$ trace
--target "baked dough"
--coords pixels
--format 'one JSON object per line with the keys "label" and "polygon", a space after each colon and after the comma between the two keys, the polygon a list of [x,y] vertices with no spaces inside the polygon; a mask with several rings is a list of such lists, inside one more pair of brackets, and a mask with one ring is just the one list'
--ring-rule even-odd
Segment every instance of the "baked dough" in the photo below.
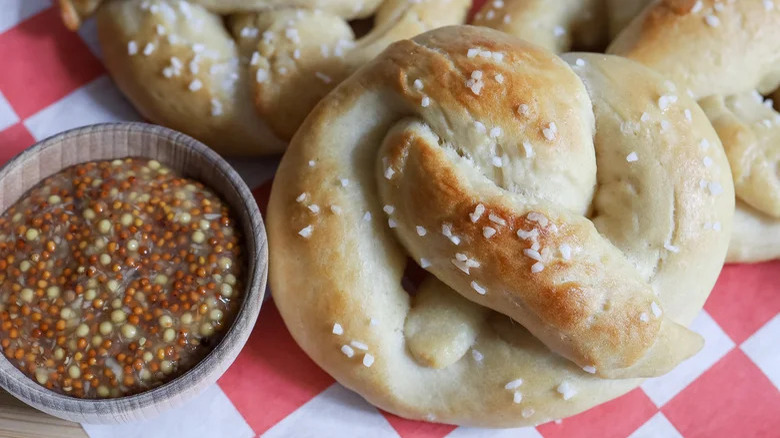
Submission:
{"label": "baked dough", "polygon": [[609,48],[609,52],[634,59],[662,73],[696,98],[712,122],[725,148],[733,174],[739,211],[729,261],[740,262],[758,261],[780,257],[780,237],[777,233],[780,221],[780,115],[773,107],[773,99],[766,99],[780,86],[780,3],[770,0],[715,1],[711,0],[664,0],[648,8],[622,32]]}
{"label": "baked dough", "polygon": [[581,50],[603,52],[612,38],[630,22],[651,0],[488,0],[475,16],[474,24],[489,27],[511,34],[559,53],[574,50]]}
{"label": "baked dough", "polygon": [[[358,1],[350,0],[186,0],[190,3],[201,5],[214,12],[227,14],[244,11],[248,12],[261,10],[276,9],[287,7],[292,8],[315,9],[337,15],[346,19],[364,18],[372,14],[383,0],[362,0]],[[72,30],[77,30],[85,18],[92,16],[99,5],[108,0],[59,0],[62,17],[66,25]]]}
{"label": "baked dough", "polygon": [[[463,22],[470,3],[466,0],[371,0],[356,2],[341,0],[301,0],[289,2],[280,0],[112,0],[89,3],[63,0],[63,13],[68,24],[75,26],[92,10],[97,15],[99,40],[107,69],[125,95],[147,119],[196,137],[226,155],[259,155],[280,153],[313,106],[338,83],[394,41],[410,37],[438,26]],[[372,16],[375,27],[366,35],[357,40],[346,20]]]}
{"label": "baked dough", "polygon": [[[631,390],[645,377],[662,374],[701,348],[702,338],[685,328],[700,310],[722,266],[729,239],[734,206],[733,188],[725,154],[718,146],[705,152],[697,146],[703,139],[717,146],[719,138],[697,104],[651,70],[622,57],[571,53],[562,57],[493,29],[461,26],[442,28],[393,45],[334,90],[313,111],[294,138],[276,174],[268,211],[271,289],[283,319],[296,341],[325,371],[381,408],[405,417],[463,425],[498,427],[531,425],[575,414]],[[428,272],[415,297],[402,289],[402,279],[410,258]]]}

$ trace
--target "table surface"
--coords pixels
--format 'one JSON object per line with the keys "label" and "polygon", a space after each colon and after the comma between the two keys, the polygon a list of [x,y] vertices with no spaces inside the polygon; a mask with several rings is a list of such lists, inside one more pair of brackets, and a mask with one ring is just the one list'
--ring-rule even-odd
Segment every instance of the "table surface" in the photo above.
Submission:
{"label": "table surface", "polygon": [[63,438],[87,438],[86,434],[79,424],[58,419],[30,407],[15,398],[6,392],[0,389],[0,436],[10,438],[48,438],[52,437]]}

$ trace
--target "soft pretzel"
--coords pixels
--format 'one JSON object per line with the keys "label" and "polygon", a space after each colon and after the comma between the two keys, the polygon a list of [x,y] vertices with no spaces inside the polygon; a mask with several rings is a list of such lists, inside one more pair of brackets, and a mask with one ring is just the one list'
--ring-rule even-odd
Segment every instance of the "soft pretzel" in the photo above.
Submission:
{"label": "soft pretzel", "polygon": [[734,176],[738,213],[729,257],[730,261],[756,261],[780,257],[780,176],[780,114],[773,108],[771,99],[765,100],[762,95],[769,95],[780,86],[780,2],[773,0],[714,1],[710,0],[664,0],[645,10],[611,45],[609,52],[637,60],[664,74],[696,98],[712,122],[724,146]]}
{"label": "soft pretzel", "polygon": [[[279,153],[313,106],[338,83],[392,42],[443,25],[463,22],[469,6],[469,0],[368,0],[357,2],[342,0],[234,0],[225,2],[214,0],[110,0],[93,6],[97,13],[99,39],[106,66],[120,88],[146,118],[194,136],[227,155],[253,155]],[[373,30],[357,41],[346,20],[373,15],[376,19]]]}
{"label": "soft pretzel", "polygon": [[[685,328],[701,308],[719,272],[726,252],[734,205],[733,190],[726,157],[717,146],[706,152],[697,146],[702,140],[719,145],[714,130],[697,104],[647,68],[623,58],[590,54],[557,55],[488,28],[460,26],[439,29],[395,44],[340,85],[318,105],[295,136],[277,172],[269,207],[272,289],[277,306],[296,341],[326,371],[377,406],[405,417],[457,424],[497,427],[528,425],[574,414],[638,386],[638,377],[660,375],[700,349],[701,338]],[[400,286],[409,256],[429,273],[413,298]]]}
{"label": "soft pretzel", "polygon": [[497,29],[535,43],[558,53],[574,50],[603,51],[614,36],[652,0],[488,0],[475,16],[473,24]]}
{"label": "soft pretzel", "polygon": [[[352,0],[186,0],[191,3],[198,4],[205,7],[214,12],[228,14],[243,11],[252,11],[283,8],[283,7],[313,9],[324,11],[348,19],[368,17],[378,6],[382,0],[363,0],[356,2]],[[78,30],[83,20],[94,14],[99,5],[107,0],[59,0],[62,17],[66,25],[72,30]]]}

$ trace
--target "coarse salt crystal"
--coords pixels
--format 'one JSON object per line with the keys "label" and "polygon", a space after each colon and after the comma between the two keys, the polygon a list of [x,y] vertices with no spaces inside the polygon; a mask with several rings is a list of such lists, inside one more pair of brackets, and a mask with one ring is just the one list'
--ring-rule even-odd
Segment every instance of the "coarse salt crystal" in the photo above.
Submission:
{"label": "coarse salt crystal", "polygon": [[366,351],[368,350],[368,345],[360,341],[352,340],[350,343],[351,346],[358,349]]}
{"label": "coarse salt crystal", "polygon": [[144,48],[143,51],[143,55],[148,56],[152,54],[154,52],[155,48],[154,44],[150,43],[147,43]]}
{"label": "coarse salt crystal", "polygon": [[344,332],[343,327],[338,323],[334,323],[332,330],[332,333],[338,335],[342,335]]}
{"label": "coarse salt crystal", "polygon": [[586,372],[590,374],[595,374],[597,370],[596,369],[594,366],[584,366],[583,369]]}
{"label": "coarse salt crystal", "polygon": [[530,110],[529,105],[525,104],[520,104],[517,110],[518,114],[525,116],[526,116],[529,114]]}
{"label": "coarse salt crystal", "polygon": [[420,236],[425,236],[427,233],[427,229],[421,226],[416,226],[416,231],[419,237]]}
{"label": "coarse salt crystal", "polygon": [[429,260],[425,258],[421,258],[420,261],[420,267],[425,269],[431,266],[431,264]]}
{"label": "coarse salt crystal", "polygon": [[523,379],[519,378],[506,383],[504,387],[507,390],[514,390],[521,386],[523,383]]}
{"label": "coarse salt crystal", "polygon": [[553,141],[555,139],[557,132],[557,126],[554,122],[550,122],[546,128],[543,128],[543,134],[545,138],[549,141]]}
{"label": "coarse salt crystal", "polygon": [[531,270],[532,273],[538,273],[544,270],[545,266],[542,262],[536,262],[536,263],[532,265]]}
{"label": "coarse salt crystal", "polygon": [[531,212],[527,214],[526,218],[530,221],[539,223],[542,227],[546,227],[548,224],[548,218],[541,213],[537,212]]}
{"label": "coarse salt crystal", "polygon": [[478,294],[483,295],[485,295],[487,290],[474,281],[471,282],[471,286]]}
{"label": "coarse salt crystal", "polygon": [[532,146],[528,141],[524,141],[522,144],[526,157],[529,158],[534,156],[534,151]]}
{"label": "coarse salt crystal", "polygon": [[362,362],[364,366],[368,368],[372,366],[375,360],[373,355],[366,353],[363,358]]}
{"label": "coarse salt crystal", "polygon": [[194,92],[200,90],[202,87],[202,83],[199,79],[194,79],[189,85],[188,87],[190,91]]}
{"label": "coarse salt crystal", "polygon": [[711,194],[715,196],[719,195],[723,193],[723,189],[720,183],[716,182],[717,181],[713,181],[709,183],[709,189]]}
{"label": "coarse salt crystal", "polygon": [[564,381],[557,387],[557,391],[561,394],[564,400],[568,400],[575,396],[577,392],[568,381]]}
{"label": "coarse salt crystal", "polygon": [[518,237],[524,240],[535,239],[538,235],[538,230],[535,228],[529,231],[526,231],[522,229],[518,229],[517,233],[516,233]]}
{"label": "coarse salt crystal", "polygon": [[659,98],[658,103],[659,108],[663,111],[667,109],[672,104],[676,102],[678,98],[674,95],[663,95]]}
{"label": "coarse salt crystal", "polygon": [[481,217],[484,213],[485,212],[485,208],[483,204],[478,204],[475,208],[474,212],[470,213],[469,215],[472,223],[476,223]]}
{"label": "coarse salt crystal", "polygon": [[654,301],[651,304],[651,310],[653,314],[656,318],[660,317],[662,315],[662,311],[659,305]]}
{"label": "coarse salt crystal", "polygon": [[718,27],[720,24],[720,20],[717,16],[713,15],[707,15],[705,18],[705,22],[711,27]]}
{"label": "coarse salt crystal", "polygon": [[524,255],[534,260],[538,261],[542,261],[542,258],[538,251],[531,249],[527,249],[527,248],[523,250]]}
{"label": "coarse salt crystal", "polygon": [[256,73],[255,78],[257,83],[262,83],[266,82],[269,78],[269,74],[267,70],[263,69],[258,69]]}
{"label": "coarse salt crystal", "polygon": [[489,227],[484,227],[483,230],[483,237],[485,237],[487,239],[491,238],[492,236],[496,234],[497,230],[495,228]]}
{"label": "coarse salt crystal", "polygon": [[311,237],[313,229],[313,225],[307,225],[309,226],[305,227],[298,232],[299,235],[307,239]]}
{"label": "coarse salt crystal", "polygon": [[634,162],[638,161],[638,155],[636,152],[632,152],[626,157],[626,161],[629,162]]}
{"label": "coarse salt crystal", "polygon": [[564,260],[570,260],[571,258],[571,247],[567,244],[564,243],[559,246],[559,250]]}
{"label": "coarse salt crystal", "polygon": [[488,217],[490,221],[499,225],[506,226],[507,224],[506,220],[493,213],[490,213]]}
{"label": "coarse salt crystal", "polygon": [[352,358],[354,355],[354,351],[351,347],[347,345],[343,345],[341,348],[341,352],[349,358]]}

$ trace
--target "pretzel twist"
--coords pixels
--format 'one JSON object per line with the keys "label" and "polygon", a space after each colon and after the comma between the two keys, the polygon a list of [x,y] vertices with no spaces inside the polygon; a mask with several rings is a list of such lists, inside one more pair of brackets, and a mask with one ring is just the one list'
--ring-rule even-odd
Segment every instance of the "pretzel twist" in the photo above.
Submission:
{"label": "pretzel twist", "polygon": [[611,44],[609,52],[634,59],[664,74],[696,98],[712,122],[725,148],[733,174],[737,198],[737,219],[728,258],[732,261],[756,261],[780,257],[780,115],[773,107],[772,93],[776,91],[780,81],[780,2],[759,0],[721,1],[707,0],[664,0],[650,6]]}
{"label": "pretzel twist", "polygon": [[[461,424],[495,426],[533,424],[579,412],[637,386],[637,379],[610,380],[661,375],[701,348],[701,337],[685,328],[702,306],[725,258],[733,210],[733,189],[724,153],[716,147],[706,153],[696,146],[703,140],[718,145],[718,138],[698,106],[648,69],[623,58],[572,53],[561,57],[488,28],[447,27],[396,43],[337,88],[314,110],[294,139],[277,173],[269,208],[272,290],[279,310],[296,341],[323,368],[376,405],[403,416]],[[400,285],[408,256],[429,273],[413,298]],[[716,224],[726,233],[705,231],[704,223]]]}
{"label": "pretzel twist", "polygon": [[[462,23],[469,6],[469,0],[366,0],[358,2],[343,0],[230,0],[129,0],[87,1],[63,0],[63,15],[69,26],[76,27],[85,16],[93,11],[97,14],[99,39],[105,64],[118,86],[144,116],[153,121],[187,133],[228,155],[261,155],[281,152],[304,118],[319,100],[341,81],[393,41],[410,37],[441,25]],[[358,39],[346,20],[375,15],[373,30]]]}
{"label": "pretzel twist", "polygon": [[609,43],[651,0],[488,0],[475,16],[474,24],[499,30],[540,45],[557,53],[574,50],[603,51]]}

